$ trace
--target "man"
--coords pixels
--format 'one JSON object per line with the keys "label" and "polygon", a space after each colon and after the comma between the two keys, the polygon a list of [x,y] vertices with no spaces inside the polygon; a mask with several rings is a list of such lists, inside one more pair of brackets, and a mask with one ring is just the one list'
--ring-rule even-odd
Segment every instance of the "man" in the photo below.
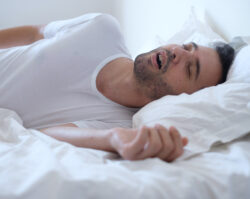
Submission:
{"label": "man", "polygon": [[[177,45],[164,46],[147,53],[140,55],[133,62],[124,43],[119,24],[112,16],[101,14],[89,14],[70,20],[53,22],[45,26],[28,26],[4,30],[0,32],[0,46],[5,49],[0,50],[1,76],[0,93],[1,91],[0,107],[7,108],[14,110],[20,115],[24,122],[25,127],[38,129],[42,132],[59,140],[65,141],[77,146],[109,151],[118,153],[125,159],[136,160],[151,157],[158,157],[167,161],[172,161],[181,155],[184,147],[188,142],[187,138],[182,138],[176,128],[172,127],[168,129],[160,125],[153,127],[144,126],[139,129],[131,129],[131,117],[139,108],[154,100],[166,95],[176,95],[185,92],[190,94],[203,88],[221,83],[225,80],[228,69],[233,59],[233,50],[227,45],[221,44],[216,46],[216,50],[211,48],[200,46],[195,43],[186,44],[181,46]],[[79,128],[75,121],[83,120],[91,125]]]}

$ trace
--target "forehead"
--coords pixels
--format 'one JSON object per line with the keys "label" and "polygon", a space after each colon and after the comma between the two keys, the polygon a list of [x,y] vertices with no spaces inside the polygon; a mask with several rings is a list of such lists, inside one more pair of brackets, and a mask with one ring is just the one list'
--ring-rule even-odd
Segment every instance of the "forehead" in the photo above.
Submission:
{"label": "forehead", "polygon": [[200,65],[200,73],[198,81],[201,87],[211,86],[216,85],[219,81],[221,77],[222,72],[222,68],[219,57],[217,53],[214,49],[203,46],[199,46],[197,51],[195,52],[195,56],[199,59]]}

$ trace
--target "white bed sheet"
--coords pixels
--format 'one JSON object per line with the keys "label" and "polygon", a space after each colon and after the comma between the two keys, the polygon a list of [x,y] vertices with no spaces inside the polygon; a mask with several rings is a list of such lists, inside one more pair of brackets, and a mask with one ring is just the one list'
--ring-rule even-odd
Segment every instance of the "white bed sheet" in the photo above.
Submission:
{"label": "white bed sheet", "polygon": [[26,199],[37,199],[96,198],[123,199],[146,198],[176,198],[204,199],[218,198],[222,199],[227,198],[249,198],[250,192],[250,136],[245,137],[225,145],[213,147],[211,151],[187,159],[176,161],[172,163],[167,163],[155,158],[139,161],[124,161],[114,154],[100,151],[75,147],[69,144],[58,141],[43,134],[35,130],[23,128],[21,120],[14,112],[0,108],[0,199],[7,199],[21,198]]}

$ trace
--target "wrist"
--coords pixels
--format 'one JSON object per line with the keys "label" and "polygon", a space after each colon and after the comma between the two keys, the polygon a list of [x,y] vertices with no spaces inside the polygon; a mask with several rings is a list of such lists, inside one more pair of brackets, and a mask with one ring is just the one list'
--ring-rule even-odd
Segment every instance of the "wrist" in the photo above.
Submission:
{"label": "wrist", "polygon": [[113,128],[106,130],[105,135],[105,142],[107,146],[109,151],[112,152],[116,152],[116,151],[113,144],[114,136],[117,128]]}

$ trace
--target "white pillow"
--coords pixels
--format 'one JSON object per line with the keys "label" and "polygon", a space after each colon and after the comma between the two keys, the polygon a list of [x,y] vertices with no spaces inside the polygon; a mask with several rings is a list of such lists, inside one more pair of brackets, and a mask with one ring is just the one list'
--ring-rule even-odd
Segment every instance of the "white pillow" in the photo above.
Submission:
{"label": "white pillow", "polygon": [[142,125],[152,126],[159,123],[166,127],[175,126],[180,132],[182,136],[188,137],[189,143],[185,149],[184,158],[197,153],[208,151],[212,145],[218,142],[226,143],[245,135],[250,132],[250,50],[250,46],[246,46],[238,53],[229,72],[228,80],[223,84],[217,86],[206,88],[190,95],[186,94],[182,94],[178,96],[166,96],[147,105],[134,115],[133,120],[133,126],[138,127]]}
{"label": "white pillow", "polygon": [[205,12],[194,7],[191,7],[190,13],[188,18],[180,30],[170,38],[165,38],[162,36],[156,36],[156,42],[159,46],[169,44],[179,44],[188,43],[192,41],[195,42],[200,45],[207,46],[211,42],[220,41],[225,42],[225,39],[213,30],[205,20]]}

